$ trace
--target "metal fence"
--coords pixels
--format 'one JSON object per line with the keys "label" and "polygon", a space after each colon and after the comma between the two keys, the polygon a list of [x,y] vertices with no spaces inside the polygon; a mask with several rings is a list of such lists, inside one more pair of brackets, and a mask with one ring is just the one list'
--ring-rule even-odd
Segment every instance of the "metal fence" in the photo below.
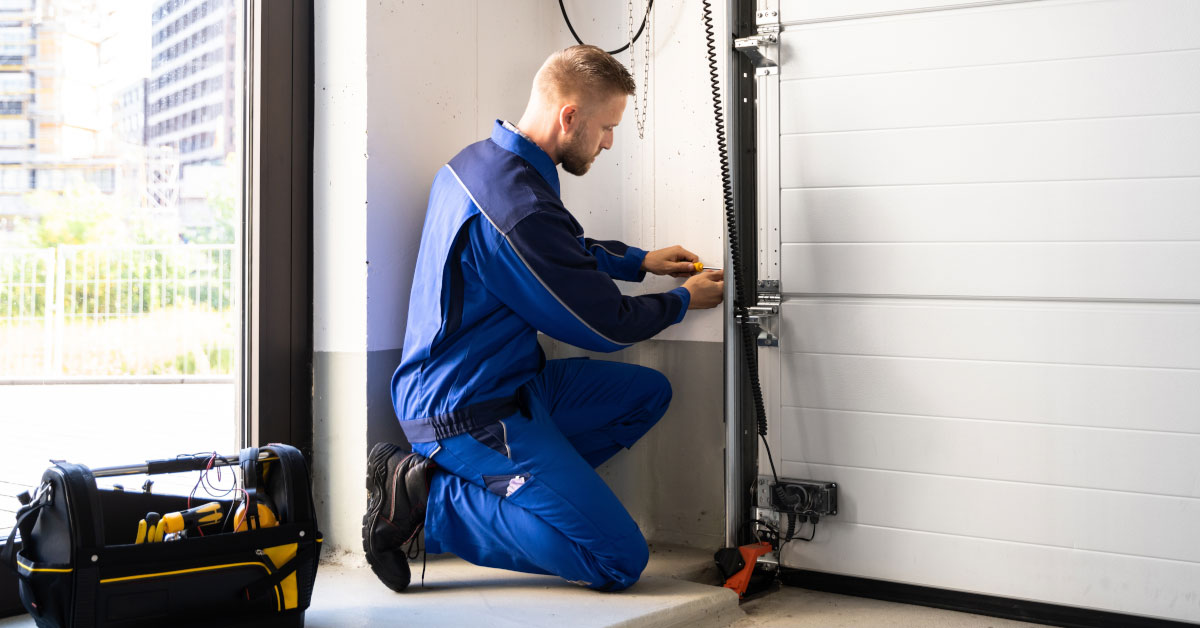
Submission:
{"label": "metal fence", "polygon": [[120,377],[175,375],[231,376],[238,329],[235,303],[233,245],[111,246],[63,245],[45,249],[0,249],[0,379],[73,376]]}

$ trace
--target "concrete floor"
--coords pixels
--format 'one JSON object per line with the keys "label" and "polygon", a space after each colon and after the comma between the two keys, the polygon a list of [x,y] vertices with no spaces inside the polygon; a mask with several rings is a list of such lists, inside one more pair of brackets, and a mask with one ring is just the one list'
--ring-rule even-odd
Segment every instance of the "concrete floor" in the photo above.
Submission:
{"label": "concrete floor", "polygon": [[[597,594],[549,577],[530,576],[475,567],[453,558],[431,559],[424,589],[416,584],[405,594],[394,594],[379,583],[358,557],[333,557],[321,567],[306,625],[344,628],[381,625],[558,627],[579,626],[755,628],[867,626],[892,627],[1013,627],[1027,624],[953,612],[787,588],[739,606],[733,593],[718,587],[710,552],[665,546],[656,547],[644,579],[624,594]],[[151,457],[167,457],[178,452],[211,449],[232,452],[232,426],[203,419],[229,412],[232,401],[232,385],[155,385],[0,386],[0,423],[20,424],[36,416],[40,428],[0,462],[0,487],[0,510],[15,510],[15,488],[35,484],[49,458],[63,458],[95,466],[128,463]],[[28,615],[0,620],[0,628],[33,627]],[[141,479],[127,478],[125,483],[138,486]],[[171,483],[160,475],[160,486]]]}
{"label": "concrete floor", "polygon": [[734,594],[728,590],[662,576],[644,576],[633,588],[618,594],[598,593],[548,577],[517,574],[470,566],[455,559],[438,559],[430,562],[424,588],[417,582],[402,594],[395,594],[378,582],[368,568],[323,567],[305,623],[310,628],[348,628],[397,625],[433,627],[559,628],[563,626],[598,628],[606,627],[725,628],[741,618]]}
{"label": "concrete floor", "polygon": [[[655,547],[648,570],[634,587],[617,594],[596,593],[552,577],[528,575],[477,567],[450,556],[430,558],[423,588],[420,583],[420,563],[415,565],[414,582],[406,592],[397,595],[382,585],[358,556],[334,556],[320,567],[312,604],[306,614],[307,628],[348,628],[418,624],[425,627],[532,628],[586,627],[657,628],[835,628],[846,627],[913,628],[1015,628],[1032,624],[787,587],[739,606],[734,592],[712,584],[718,579],[709,552],[675,547]],[[35,622],[27,615],[0,620],[0,628],[32,628]]]}
{"label": "concrete floor", "polygon": [[[1030,626],[1023,623],[946,611],[788,588],[738,606],[732,592],[713,586],[718,580],[709,552],[667,546],[656,547],[643,581],[621,594],[597,594],[549,577],[529,576],[475,567],[453,558],[431,559],[424,589],[417,584],[403,595],[389,592],[356,557],[337,557],[322,566],[306,626],[348,627],[405,624],[432,626],[579,626],[755,628],[870,626],[901,628],[951,626],[969,628]],[[17,488],[34,484],[50,458],[63,458],[92,465],[125,464],[151,456],[166,457],[178,452],[211,449],[232,451],[230,425],[203,419],[227,413],[232,403],[232,385],[156,385],[0,386],[0,422],[16,424],[36,415],[40,428],[0,463],[0,478]],[[28,615],[0,620],[0,628],[33,627]],[[0,510],[15,510],[15,499],[0,497]],[[127,484],[140,485],[140,479],[128,478]],[[155,426],[151,431],[132,426]]]}
{"label": "concrete floor", "polygon": [[[419,561],[414,564],[413,584],[401,595],[386,588],[365,565],[361,556],[332,556],[320,566],[311,606],[306,613],[305,624],[308,628],[353,628],[379,626],[420,626],[428,628],[560,628],[564,626],[584,628],[726,628],[742,618],[733,591],[692,581],[716,574],[707,552],[674,548],[656,548],[651,565],[638,583],[625,592],[610,594],[591,591],[554,577],[529,575],[473,566],[449,555],[430,558],[422,587]],[[35,622],[27,615],[0,620],[0,628],[33,628]]]}
{"label": "concrete floor", "polygon": [[791,587],[785,587],[764,597],[749,601],[740,605],[745,617],[733,624],[731,628],[860,628],[867,627],[890,628],[1013,628],[1037,626],[1028,623],[937,609],[827,593]]}

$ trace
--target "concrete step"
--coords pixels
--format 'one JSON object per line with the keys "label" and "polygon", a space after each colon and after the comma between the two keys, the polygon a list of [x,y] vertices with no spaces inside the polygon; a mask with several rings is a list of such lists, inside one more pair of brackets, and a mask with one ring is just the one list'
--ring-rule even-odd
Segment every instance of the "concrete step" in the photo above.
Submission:
{"label": "concrete step", "polygon": [[420,583],[419,565],[415,565],[414,582],[407,591],[398,595],[385,588],[366,567],[321,565],[313,602],[306,616],[306,626],[313,628],[344,628],[393,625],[418,625],[424,627],[468,627],[559,628],[563,626],[596,627],[725,628],[744,617],[734,592],[712,584],[718,577],[709,552],[675,547],[654,547],[647,571],[636,585],[621,593],[597,593],[549,576],[534,576],[474,566],[451,556],[430,558],[423,588]]}
{"label": "concrete step", "polygon": [[[424,628],[560,628],[564,626],[594,628],[726,628],[745,617],[733,592],[715,585],[719,579],[710,552],[679,547],[654,546],[649,565],[639,583],[621,593],[599,593],[547,576],[536,576],[474,566],[452,556],[430,557],[422,588],[419,562],[414,565],[413,584],[403,593],[395,593],[385,587],[364,564],[321,564],[305,624],[309,628],[351,628],[381,626],[420,626]],[[34,621],[27,615],[0,620],[0,628],[34,628]]]}

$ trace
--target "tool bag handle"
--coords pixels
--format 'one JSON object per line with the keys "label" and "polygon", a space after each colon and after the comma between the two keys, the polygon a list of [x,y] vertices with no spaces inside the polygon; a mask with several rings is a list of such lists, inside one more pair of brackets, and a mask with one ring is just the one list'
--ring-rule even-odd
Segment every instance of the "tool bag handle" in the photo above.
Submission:
{"label": "tool bag handle", "polygon": [[278,467],[267,477],[264,488],[270,489],[277,515],[280,521],[297,522],[316,520],[311,489],[311,482],[305,458],[299,450],[289,445],[278,443],[270,443],[261,449],[277,459]]}
{"label": "tool bag handle", "polygon": [[248,447],[241,450],[239,454],[239,462],[242,472],[243,486],[245,493],[245,522],[247,531],[259,529],[259,521],[257,505],[257,487],[258,483],[257,464],[259,453],[259,447]]}
{"label": "tool bag handle", "polygon": [[23,540],[29,537],[40,510],[51,503],[52,484],[44,483],[39,489],[35,498],[29,503],[20,508],[16,516],[16,523],[12,529],[3,548],[0,552],[0,562],[15,573],[19,573],[16,561],[16,534],[20,532]]}

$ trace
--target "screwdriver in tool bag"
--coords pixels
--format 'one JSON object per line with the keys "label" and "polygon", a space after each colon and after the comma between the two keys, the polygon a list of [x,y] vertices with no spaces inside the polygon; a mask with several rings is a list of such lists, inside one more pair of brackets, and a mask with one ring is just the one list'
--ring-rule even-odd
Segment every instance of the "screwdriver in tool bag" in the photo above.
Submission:
{"label": "screwdriver in tool bag", "polygon": [[155,537],[160,519],[160,515],[155,512],[148,512],[145,518],[139,521],[137,536],[135,540],[135,544],[155,542]]}
{"label": "screwdriver in tool bag", "polygon": [[219,522],[223,516],[220,502],[211,502],[187,510],[169,513],[163,516],[160,525],[163,529],[162,534],[156,535],[160,541],[163,535],[180,532],[189,527],[206,525]]}

